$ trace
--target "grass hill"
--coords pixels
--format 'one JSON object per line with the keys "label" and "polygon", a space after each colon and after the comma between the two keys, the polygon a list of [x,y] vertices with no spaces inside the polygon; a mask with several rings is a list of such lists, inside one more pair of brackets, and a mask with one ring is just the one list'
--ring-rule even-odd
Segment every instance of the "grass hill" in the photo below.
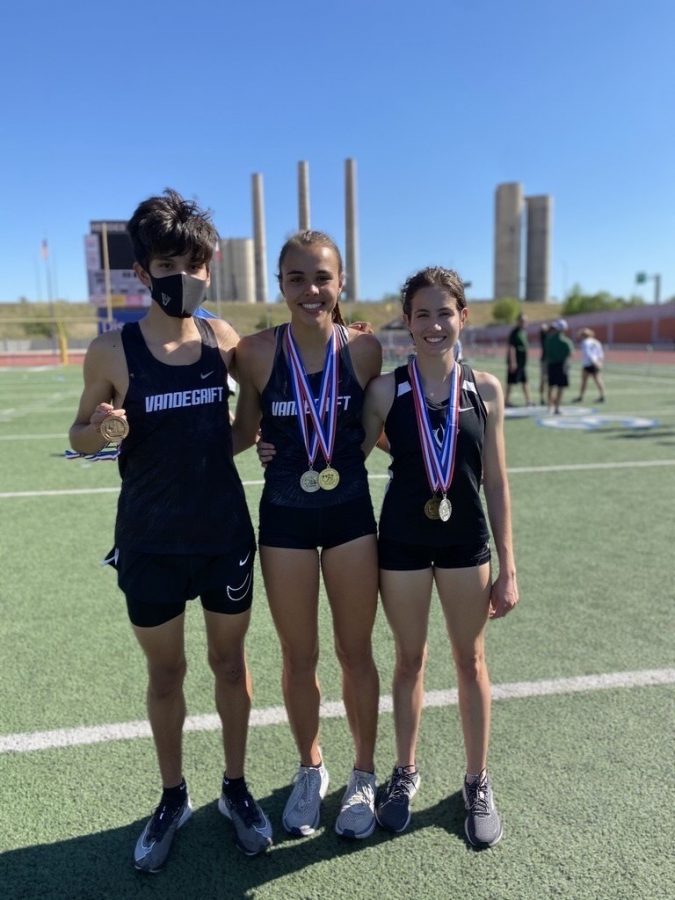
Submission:
{"label": "grass hill", "polygon": [[[40,302],[0,303],[0,339],[16,339],[51,336],[54,318],[62,324],[69,339],[91,339],[97,333],[95,308],[87,303],[56,301],[51,310],[49,304]],[[241,334],[247,334],[288,320],[288,309],[284,303],[257,304],[231,303],[221,303],[220,313]],[[400,305],[391,301],[342,304],[343,315],[347,321],[364,320],[370,322],[376,332],[400,316]],[[479,326],[491,323],[493,303],[486,301],[469,301],[469,325]],[[559,305],[528,303],[522,306],[532,321],[551,319],[559,314]],[[209,303],[206,307],[213,312],[217,312],[215,304]]]}

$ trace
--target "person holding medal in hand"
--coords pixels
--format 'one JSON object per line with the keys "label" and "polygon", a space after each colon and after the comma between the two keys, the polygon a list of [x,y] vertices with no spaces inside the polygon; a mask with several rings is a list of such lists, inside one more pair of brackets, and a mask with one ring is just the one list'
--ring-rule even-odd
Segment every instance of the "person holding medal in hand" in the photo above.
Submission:
{"label": "person holding medal in hand", "polygon": [[[457,674],[460,710],[467,762],[463,791],[466,810],[465,833],[472,846],[494,846],[502,837],[502,823],[495,808],[487,761],[491,700],[490,684],[484,653],[484,635],[487,619],[504,616],[518,601],[503,434],[503,396],[498,378],[455,361],[453,350],[468,315],[462,280],[454,271],[437,267],[420,270],[407,281],[402,290],[403,315],[417,351],[409,363],[375,379],[368,387],[364,409],[366,454],[384,433],[392,456],[390,480],[382,507],[379,534],[380,587],[384,609],[396,643],[396,660],[393,689],[397,760],[391,777],[377,801],[377,820],[386,830],[404,832],[410,821],[410,804],[420,785],[416,751],[423,701],[427,633],[432,589],[435,582],[446,622]],[[491,578],[489,533],[479,494],[481,480],[500,569],[494,583]]]}
{"label": "person holding medal in hand", "polygon": [[343,326],[338,303],[344,281],[341,254],[332,239],[319,231],[305,231],[292,236],[282,247],[278,265],[279,284],[291,316],[290,323],[242,338],[236,350],[240,389],[235,419],[248,444],[254,442],[260,426],[262,441],[273,446],[265,472],[265,484],[260,505],[259,546],[262,570],[271,612],[280,640],[283,660],[282,685],[287,712],[300,757],[300,765],[281,820],[286,831],[295,835],[311,835],[320,823],[320,807],[329,781],[319,741],[320,692],[316,672],[319,650],[318,627],[319,582],[322,574],[331,610],[336,652],[342,670],[343,696],[355,748],[355,760],[335,827],[338,834],[352,838],[366,838],[373,832],[375,791],[374,753],[377,725],[379,683],[370,642],[376,613],[378,583],[376,529],[364,462],[362,412],[365,385],[381,371],[381,347],[374,335]]}
{"label": "person holding medal in hand", "polygon": [[148,198],[138,206],[127,226],[134,252],[136,276],[151,291],[152,303],[143,319],[99,336],[89,345],[84,364],[84,388],[70,435],[71,447],[81,453],[97,453],[108,441],[120,441],[119,469],[122,480],[115,529],[115,546],[106,561],[115,566],[135,636],[145,656],[148,674],[147,705],[163,788],[159,805],[138,838],[133,857],[136,869],[155,873],[166,863],[176,832],[191,817],[192,807],[182,765],[182,734],[186,711],[183,684],[186,672],[184,632],[186,603],[199,595],[203,609],[210,666],[214,674],[216,706],[222,723],[225,769],[218,810],[233,823],[237,846],[250,857],[272,846],[272,825],[246,786],[244,768],[252,685],[243,647],[250,620],[255,538],[233,453],[243,449],[228,414],[228,372],[232,371],[238,335],[225,321],[197,317],[209,283],[209,266],[218,236],[208,214],[170,189],[162,196]]}

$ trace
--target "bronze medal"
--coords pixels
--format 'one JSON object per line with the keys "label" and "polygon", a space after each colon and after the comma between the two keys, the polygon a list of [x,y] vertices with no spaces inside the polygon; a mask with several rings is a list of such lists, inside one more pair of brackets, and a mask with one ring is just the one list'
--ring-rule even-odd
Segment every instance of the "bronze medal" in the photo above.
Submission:
{"label": "bronze medal", "polygon": [[300,479],[300,487],[306,492],[311,493],[319,490],[319,475],[314,469],[309,469],[303,473]]}
{"label": "bronze medal", "polygon": [[451,519],[452,509],[450,502],[445,495],[439,502],[438,512],[439,516],[442,522],[447,522]]}
{"label": "bronze medal", "polygon": [[110,414],[104,418],[99,425],[99,431],[108,443],[119,444],[129,434],[129,426],[125,417]]}
{"label": "bronze medal", "polygon": [[434,496],[427,500],[424,506],[424,512],[427,518],[431,520],[436,520],[440,519],[439,510],[440,499]]}
{"label": "bronze medal", "polygon": [[324,490],[329,491],[335,489],[338,485],[340,480],[340,476],[338,472],[335,468],[328,466],[319,473],[319,486]]}

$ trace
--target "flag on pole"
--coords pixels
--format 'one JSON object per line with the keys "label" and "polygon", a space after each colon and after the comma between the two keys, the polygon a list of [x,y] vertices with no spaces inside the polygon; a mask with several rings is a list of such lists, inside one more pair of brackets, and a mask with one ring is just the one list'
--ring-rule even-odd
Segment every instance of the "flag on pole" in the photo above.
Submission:
{"label": "flag on pole", "polygon": [[41,242],[41,257],[43,260],[47,260],[49,256],[49,251],[47,239],[43,239]]}

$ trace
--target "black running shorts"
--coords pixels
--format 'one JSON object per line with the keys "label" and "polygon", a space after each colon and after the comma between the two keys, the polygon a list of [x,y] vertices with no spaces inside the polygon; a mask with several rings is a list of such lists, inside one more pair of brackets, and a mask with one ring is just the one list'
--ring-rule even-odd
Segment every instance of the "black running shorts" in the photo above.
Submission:
{"label": "black running shorts", "polygon": [[378,543],[379,568],[396,571],[413,571],[427,569],[433,567],[447,569],[476,567],[490,561],[491,557],[489,542],[482,542],[478,545],[432,546],[403,543],[380,537]]}
{"label": "black running shorts", "polygon": [[120,549],[117,557],[118,585],[125,594],[130,621],[137,627],[155,627],[183,614],[187,601],[199,596],[204,609],[217,613],[235,614],[247,611],[251,607],[253,594],[253,568],[256,550],[254,543],[246,543],[237,549],[221,555],[171,555],[149,554]]}
{"label": "black running shorts", "polygon": [[269,503],[263,498],[260,505],[259,545],[293,549],[331,548],[370,534],[376,534],[376,525],[370,496],[367,494],[360,498],[324,508],[310,509],[282,506]]}

